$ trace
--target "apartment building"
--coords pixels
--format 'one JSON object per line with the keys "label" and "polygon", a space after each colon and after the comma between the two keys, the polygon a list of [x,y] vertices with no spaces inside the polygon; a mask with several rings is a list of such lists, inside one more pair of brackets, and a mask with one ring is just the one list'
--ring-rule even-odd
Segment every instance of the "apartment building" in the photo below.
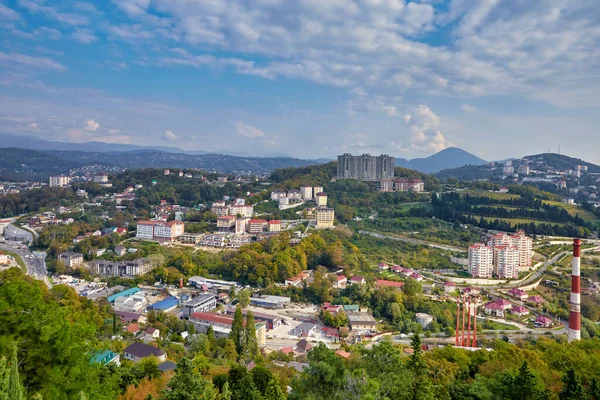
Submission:
{"label": "apartment building", "polygon": [[228,215],[224,216],[221,216],[217,218],[217,227],[219,232],[229,232],[233,231],[236,225],[237,217],[233,215]]}
{"label": "apartment building", "polygon": [[313,186],[313,196],[314,194],[315,198],[318,193],[322,193],[324,191],[323,186]]}
{"label": "apartment building", "polygon": [[392,192],[394,189],[394,181],[390,179],[385,179],[387,180],[381,180],[380,183],[380,191],[385,192]]}
{"label": "apartment building", "polygon": [[395,191],[408,192],[408,191],[417,192],[424,192],[424,182],[419,179],[397,178],[394,183],[394,187]]}
{"label": "apartment building", "polygon": [[312,200],[313,198],[313,188],[314,187],[310,186],[302,185],[304,186],[300,186],[300,190],[302,199],[305,201]]}
{"label": "apartment building", "polygon": [[67,176],[61,175],[59,176],[50,176],[49,181],[49,186],[52,187],[60,187],[67,186],[71,183],[71,178]]}
{"label": "apartment building", "polygon": [[202,233],[184,233],[178,237],[178,239],[181,243],[198,245],[202,239],[203,235]]}
{"label": "apartment building", "polygon": [[516,247],[504,246],[498,246],[493,248],[494,255],[493,258],[493,270],[498,278],[509,279],[514,279],[518,278],[519,251]]}
{"label": "apartment building", "polygon": [[329,228],[334,226],[334,219],[335,217],[334,208],[320,207],[315,210],[316,222],[316,228]]}
{"label": "apartment building", "polygon": [[252,217],[253,215],[253,206],[251,205],[239,204],[235,204],[230,206],[229,207],[229,215],[244,217]]}
{"label": "apartment building", "polygon": [[266,229],[268,224],[266,220],[262,219],[252,219],[248,221],[248,232],[251,234],[256,234],[264,232]]}
{"label": "apartment building", "polygon": [[345,152],[345,154],[338,156],[337,165],[337,179],[356,179],[366,181],[374,181],[386,179],[393,179],[395,170],[394,157],[388,155],[372,156],[368,154],[364,154],[359,156],[354,156]]}
{"label": "apartment building", "polygon": [[474,277],[491,278],[493,271],[493,253],[492,248],[482,243],[478,243],[469,247],[468,258],[468,272]]}
{"label": "apartment building", "polygon": [[83,254],[70,252],[64,252],[57,255],[57,260],[64,263],[67,268],[75,268],[79,267],[83,265]]}
{"label": "apartment building", "polygon": [[223,234],[207,234],[201,239],[199,244],[202,246],[211,247],[224,247],[225,245],[225,235]]}
{"label": "apartment building", "polygon": [[281,221],[277,220],[272,220],[268,222],[268,231],[271,232],[280,232],[281,230]]}
{"label": "apartment building", "polygon": [[519,251],[518,262],[518,267],[524,271],[532,266],[533,248],[533,240],[526,235],[524,231],[521,230],[510,236],[502,233],[492,236],[488,242],[488,245],[493,248],[506,246],[515,248]]}
{"label": "apartment building", "polygon": [[316,203],[317,207],[326,207],[327,205],[328,198],[326,193],[320,192],[321,193],[317,193],[315,197],[316,199]]}
{"label": "apartment building", "polygon": [[153,268],[151,264],[145,259],[138,259],[131,261],[120,261],[114,262],[106,260],[96,260],[91,263],[91,267],[90,269],[93,274],[101,276],[113,277],[126,276],[140,276],[150,272]]}
{"label": "apartment building", "polygon": [[241,235],[245,234],[248,228],[248,223],[251,219],[248,217],[242,217],[244,218],[239,218],[236,220],[235,227],[235,234],[237,235]]}
{"label": "apartment building", "polygon": [[153,240],[164,242],[171,242],[184,233],[185,225],[182,221],[171,221],[167,222],[160,220],[153,220],[149,221],[138,221],[137,227],[136,238],[142,239]]}

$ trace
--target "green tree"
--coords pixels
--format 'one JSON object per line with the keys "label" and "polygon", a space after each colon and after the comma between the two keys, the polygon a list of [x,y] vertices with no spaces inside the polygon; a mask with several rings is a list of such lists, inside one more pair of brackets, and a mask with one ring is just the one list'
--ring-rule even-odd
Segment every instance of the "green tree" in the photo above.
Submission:
{"label": "green tree", "polygon": [[234,343],[236,351],[238,355],[242,355],[244,350],[245,344],[244,330],[243,321],[243,317],[242,310],[240,305],[238,305],[235,312],[231,330],[229,337]]}
{"label": "green tree", "polygon": [[237,297],[239,301],[239,305],[243,308],[246,308],[250,303],[250,292],[246,289],[242,289],[237,293]]}
{"label": "green tree", "polygon": [[505,376],[504,383],[505,398],[513,400],[539,400],[547,398],[543,385],[540,379],[529,367],[526,360],[521,366],[515,375],[508,374]]}
{"label": "green tree", "polygon": [[256,359],[260,354],[256,332],[255,320],[251,311],[248,311],[246,317],[246,324],[244,336],[244,354],[251,359]]}
{"label": "green tree", "polygon": [[220,397],[219,395],[219,400],[230,400],[232,399],[232,395],[231,391],[229,387],[229,382],[225,382],[221,390]]}
{"label": "green tree", "polygon": [[562,379],[563,384],[563,388],[559,394],[559,400],[575,400],[583,398],[583,387],[579,378],[577,377],[573,368],[570,368],[567,372]]}
{"label": "green tree", "polygon": [[20,400],[24,399],[24,389],[21,383],[18,370],[17,348],[15,344],[12,344],[10,351],[10,358],[8,362],[4,356],[0,361],[0,400]]}
{"label": "green tree", "polygon": [[422,354],[421,339],[419,335],[415,333],[412,339],[411,345],[413,352],[409,358],[408,365],[413,377],[412,386],[412,400],[424,400],[435,399],[431,382],[428,375],[428,368]]}
{"label": "green tree", "polygon": [[161,399],[164,400],[213,400],[215,397],[215,392],[212,383],[205,380],[198,374],[194,373],[192,363],[189,359],[184,357],[179,362],[175,371],[175,374],[169,383],[169,388],[163,392]]}

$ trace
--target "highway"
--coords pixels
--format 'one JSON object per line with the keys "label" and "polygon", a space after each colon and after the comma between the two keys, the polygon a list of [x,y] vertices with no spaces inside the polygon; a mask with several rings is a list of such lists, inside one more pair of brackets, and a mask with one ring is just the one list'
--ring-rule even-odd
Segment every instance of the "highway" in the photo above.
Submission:
{"label": "highway", "polygon": [[0,243],[0,250],[5,250],[16,254],[21,257],[27,269],[27,275],[44,282],[49,288],[52,286],[48,278],[45,261],[33,255],[27,247],[23,248],[21,243],[13,245],[12,244]]}

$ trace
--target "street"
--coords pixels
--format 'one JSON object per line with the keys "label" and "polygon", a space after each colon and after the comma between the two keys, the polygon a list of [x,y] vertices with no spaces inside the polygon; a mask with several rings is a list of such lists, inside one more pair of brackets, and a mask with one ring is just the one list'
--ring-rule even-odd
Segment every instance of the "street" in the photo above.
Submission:
{"label": "street", "polygon": [[9,245],[5,243],[0,243],[0,250],[4,250],[12,252],[21,257],[27,269],[27,275],[44,282],[48,287],[52,286],[48,278],[45,261],[40,258],[34,256],[26,246],[24,249],[22,244]]}

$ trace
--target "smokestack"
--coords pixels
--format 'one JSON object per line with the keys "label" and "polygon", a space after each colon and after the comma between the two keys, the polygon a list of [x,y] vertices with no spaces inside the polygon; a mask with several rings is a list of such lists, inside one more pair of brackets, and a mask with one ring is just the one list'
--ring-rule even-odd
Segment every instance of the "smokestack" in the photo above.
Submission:
{"label": "smokestack", "polygon": [[581,239],[574,239],[573,244],[572,278],[570,301],[571,305],[570,310],[569,325],[568,338],[568,342],[571,342],[575,340],[580,340],[580,263],[581,243]]}
{"label": "smokestack", "polygon": [[461,343],[461,347],[465,347],[465,313],[466,309],[464,301],[464,299],[463,298],[463,303],[462,322],[462,326]]}
{"label": "smokestack", "polygon": [[457,306],[456,321],[455,340],[455,344],[458,348],[459,344],[459,332],[460,312],[460,303],[461,302],[457,301]]}
{"label": "smokestack", "polygon": [[474,306],[474,335],[472,345],[472,347],[477,347],[477,299]]}
{"label": "smokestack", "polygon": [[468,320],[467,339],[466,346],[469,347],[471,347],[471,343],[470,345],[471,339],[471,309],[470,302],[467,301],[467,310]]}

